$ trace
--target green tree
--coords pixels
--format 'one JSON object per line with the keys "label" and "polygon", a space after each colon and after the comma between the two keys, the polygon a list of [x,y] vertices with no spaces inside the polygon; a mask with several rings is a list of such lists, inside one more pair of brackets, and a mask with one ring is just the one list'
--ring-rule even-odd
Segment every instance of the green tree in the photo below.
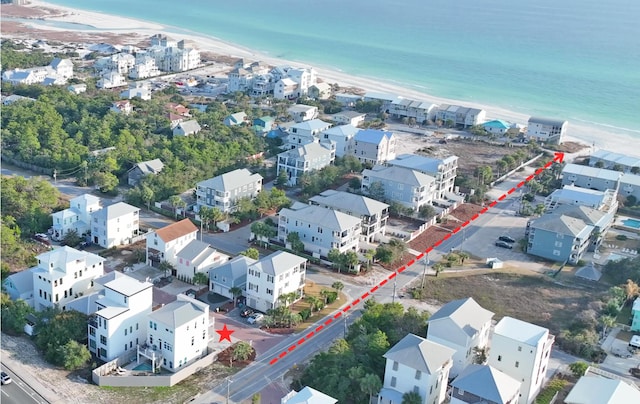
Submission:
{"label": "green tree", "polygon": [[253,352],[252,346],[248,343],[244,341],[239,341],[234,346],[232,355],[234,360],[241,360],[243,361],[249,359]]}
{"label": "green tree", "polygon": [[373,395],[380,391],[382,387],[382,383],[379,376],[373,373],[369,373],[360,378],[360,389],[362,393],[369,395],[369,402],[372,402]]}
{"label": "green tree", "polygon": [[260,259],[259,258],[259,252],[257,249],[253,248],[248,248],[248,249],[240,253],[240,254],[256,260]]}
{"label": "green tree", "polygon": [[1,319],[2,331],[14,335],[21,335],[24,331],[24,327],[26,324],[26,316],[35,312],[24,300],[21,299],[14,301],[9,300],[1,306]]}
{"label": "green tree", "polygon": [[70,340],[66,343],[58,348],[57,353],[61,358],[62,366],[67,370],[75,370],[84,367],[91,358],[91,354],[85,345],[81,344],[74,340]]}
{"label": "green tree", "polygon": [[302,241],[301,241],[298,233],[296,232],[292,232],[287,235],[286,241],[290,243],[291,245],[292,250],[296,252],[303,252],[304,250],[304,245]]}
{"label": "green tree", "polygon": [[339,281],[335,281],[332,285],[331,287],[337,291],[338,293],[345,288],[343,283]]}
{"label": "green tree", "polygon": [[586,363],[581,361],[577,361],[577,362],[572,363],[568,366],[574,376],[577,378],[584,376],[589,365]]}
{"label": "green tree", "polygon": [[418,216],[423,219],[428,220],[435,216],[436,212],[434,207],[430,205],[423,205],[419,208],[418,212]]}
{"label": "green tree", "polygon": [[418,393],[414,391],[410,391],[412,392],[407,392],[403,394],[402,399],[402,404],[422,404],[423,400],[422,396]]}
{"label": "green tree", "polygon": [[171,262],[164,260],[159,263],[158,269],[162,271],[163,271],[164,277],[170,276],[171,275],[176,272],[176,268]]}
{"label": "green tree", "polygon": [[289,177],[285,169],[282,170],[280,170],[277,176],[275,183],[277,185],[283,187],[287,186],[289,179]]}
{"label": "green tree", "polygon": [[94,182],[101,192],[106,193],[110,192],[115,190],[119,182],[117,177],[111,173],[107,172],[99,172],[94,175]]}
{"label": "green tree", "polygon": [[234,303],[234,308],[235,308],[237,303],[238,297],[240,297],[242,295],[243,291],[243,289],[239,287],[236,286],[229,288],[229,292],[232,294]]}
{"label": "green tree", "polygon": [[343,268],[344,263],[343,258],[343,256],[338,249],[333,248],[328,252],[327,257],[327,259],[334,264],[334,265],[338,270],[339,274]]}
{"label": "green tree", "polygon": [[385,190],[384,185],[380,182],[376,181],[376,182],[371,183],[367,191],[368,196],[373,199],[380,201],[384,201],[385,199]]}
{"label": "green tree", "polygon": [[209,281],[208,275],[206,273],[202,272],[198,272],[193,276],[192,283],[196,285],[207,285]]}
{"label": "green tree", "polygon": [[362,183],[359,177],[353,177],[349,180],[348,184],[348,188],[354,191],[359,191],[361,188]]}
{"label": "green tree", "polygon": [[61,355],[60,348],[65,345],[70,341],[82,342],[86,340],[87,336],[86,327],[88,317],[82,313],[75,311],[61,311],[56,308],[52,308],[39,313],[39,320],[37,324],[39,332],[35,338],[35,342],[37,347],[44,352],[45,359],[54,365],[63,366],[66,358]]}
{"label": "green tree", "polygon": [[603,339],[606,335],[606,331],[610,328],[614,326],[615,326],[616,322],[615,317],[606,315],[604,315],[599,318],[600,324],[602,325],[603,331],[602,329]]}
{"label": "green tree", "polygon": [[80,237],[75,229],[72,229],[65,234],[62,240],[62,244],[66,246],[75,247],[82,241],[82,238]]}
{"label": "green tree", "polygon": [[147,209],[150,210],[150,205],[154,200],[155,194],[153,190],[149,187],[145,185],[143,185],[140,190],[140,197],[143,202],[147,205]]}
{"label": "green tree", "polygon": [[172,195],[169,199],[169,203],[174,211],[175,220],[177,220],[178,215],[177,210],[178,212],[178,208],[182,207],[185,203],[179,195]]}
{"label": "green tree", "polygon": [[263,245],[263,247],[268,248],[269,240],[277,235],[277,232],[274,227],[270,226],[262,221],[256,221],[251,226],[251,231],[256,238],[259,244]]}

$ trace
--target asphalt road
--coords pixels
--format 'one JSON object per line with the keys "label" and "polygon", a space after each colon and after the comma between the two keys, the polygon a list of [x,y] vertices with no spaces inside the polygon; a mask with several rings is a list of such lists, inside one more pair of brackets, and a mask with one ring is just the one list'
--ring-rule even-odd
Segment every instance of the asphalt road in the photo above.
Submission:
{"label": "asphalt road", "polygon": [[23,380],[5,366],[3,364],[2,370],[9,374],[13,380],[11,384],[4,385],[0,387],[0,401],[3,403],[16,404],[49,403],[44,399]]}

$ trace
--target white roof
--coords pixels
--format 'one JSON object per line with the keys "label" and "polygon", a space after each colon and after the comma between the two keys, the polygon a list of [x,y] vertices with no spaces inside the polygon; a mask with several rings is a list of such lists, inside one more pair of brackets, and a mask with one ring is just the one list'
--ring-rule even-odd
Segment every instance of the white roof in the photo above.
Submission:
{"label": "white roof", "polygon": [[321,206],[326,206],[352,215],[369,216],[377,214],[388,208],[389,205],[367,197],[342,191],[328,190],[309,199],[309,201]]}
{"label": "white roof", "polygon": [[630,173],[626,173],[621,177],[620,181],[621,185],[623,185],[640,186],[640,175],[635,175]]}
{"label": "white roof", "polygon": [[124,216],[135,212],[139,212],[140,209],[136,207],[123,202],[119,202],[112,205],[107,206],[93,213],[93,215],[100,217],[106,218],[106,220],[110,220]]}
{"label": "white roof", "polygon": [[261,259],[250,266],[270,275],[277,275],[285,272],[296,266],[301,265],[307,262],[307,259],[284,251],[277,251]]}
{"label": "white roof", "polygon": [[115,291],[125,296],[132,296],[140,292],[153,286],[153,284],[149,282],[142,282],[129,276],[122,276],[115,279],[105,284],[104,287]]}
{"label": "white roof", "polygon": [[296,210],[284,208],[278,213],[281,215],[290,218],[298,219],[306,223],[311,223],[336,231],[342,231],[358,227],[361,222],[360,218],[332,209],[319,206],[310,205],[306,205],[303,208]]}
{"label": "white roof", "polygon": [[465,333],[471,337],[481,330],[484,325],[491,321],[494,313],[481,307],[472,297],[464,299],[460,299],[449,302],[443,306],[429,318],[429,323],[442,319],[448,318]]}
{"label": "white roof", "polygon": [[375,183],[375,178],[383,179],[394,182],[416,186],[427,186],[435,182],[435,178],[431,176],[418,171],[403,167],[395,166],[387,166],[375,165],[372,170],[366,169],[363,172],[363,176],[373,178]]}
{"label": "white roof", "polygon": [[620,172],[606,169],[574,164],[567,164],[562,171],[563,175],[570,174],[578,175],[608,180],[617,181],[621,179],[622,173]]}
{"label": "white roof", "polygon": [[445,346],[412,334],[408,334],[401,340],[383,355],[387,360],[393,360],[413,369],[433,375],[439,369],[452,359],[455,350]]}
{"label": "white roof", "polygon": [[245,168],[241,169],[237,169],[197,183],[197,186],[211,189],[219,191],[229,191],[250,183],[254,183],[263,179],[262,175],[255,173],[251,173],[248,169]]}
{"label": "white roof", "polygon": [[338,401],[332,397],[325,394],[312,388],[307,386],[297,393],[293,392],[289,393],[296,393],[290,396],[290,397],[281,403],[283,404],[334,404]]}
{"label": "white roof", "polygon": [[541,339],[547,338],[549,332],[548,329],[517,319],[506,316],[495,326],[494,335],[500,335],[535,347]]}
{"label": "white roof", "polygon": [[621,380],[604,378],[599,376],[583,376],[578,381],[565,399],[564,403],[571,404],[627,404],[640,402],[640,391]]}

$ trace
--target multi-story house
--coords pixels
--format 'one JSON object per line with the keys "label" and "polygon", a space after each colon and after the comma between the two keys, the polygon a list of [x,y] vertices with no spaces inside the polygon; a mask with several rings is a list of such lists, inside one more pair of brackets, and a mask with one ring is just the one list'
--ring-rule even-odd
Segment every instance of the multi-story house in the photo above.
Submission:
{"label": "multi-story house", "polygon": [[568,122],[567,121],[538,117],[530,117],[528,121],[526,136],[530,139],[534,140],[538,142],[556,144],[560,144],[562,143],[567,131]]}
{"label": "multi-story house", "polygon": [[283,171],[286,172],[289,179],[288,183],[292,186],[296,186],[298,179],[304,173],[314,171],[332,164],[335,159],[335,143],[330,142],[312,143],[306,144],[295,149],[288,150],[278,154],[277,167],[277,176]]}
{"label": "multi-story house", "polygon": [[[197,235],[198,229],[187,217],[181,221],[169,225],[146,234],[146,254],[149,265],[156,266],[163,261],[167,261],[175,266],[177,263],[177,253],[193,240],[195,240]],[[171,273],[175,276],[178,273]]]}
{"label": "multi-story house", "polygon": [[121,245],[130,244],[133,238],[139,235],[139,213],[140,209],[131,205],[121,202],[107,206],[91,214],[91,238],[93,242],[105,248],[109,248]]}
{"label": "multi-story house", "polygon": [[134,80],[143,79],[160,75],[161,73],[157,66],[154,58],[146,54],[142,53],[140,55],[136,55],[135,61],[135,65],[129,70],[129,77]]}
{"label": "multi-story house", "polygon": [[94,69],[106,72],[112,71],[126,76],[129,72],[134,66],[136,62],[135,56],[127,53],[119,53],[112,55],[101,58],[96,61],[94,65]]}
{"label": "multi-story house", "polygon": [[569,205],[584,206],[605,212],[613,211],[617,210],[618,204],[615,191],[610,189],[605,191],[600,191],[584,188],[577,187],[572,185],[565,185],[560,189],[554,190],[545,200],[545,210],[549,211],[560,205]]}
{"label": "multi-story house", "polygon": [[291,391],[281,399],[281,404],[308,404],[312,403],[323,404],[335,404],[339,401],[334,398],[310,387],[307,386],[298,392],[294,390]]}
{"label": "multi-story house", "polygon": [[104,284],[100,298],[96,301],[97,311],[90,318],[88,324],[88,349],[103,361],[110,361],[130,351],[134,352],[139,344],[143,343],[146,338],[146,324],[147,316],[152,312],[153,298],[153,284],[149,282],[142,282],[128,276],[120,276]]}
{"label": "multi-story house", "polygon": [[[269,67],[261,62],[256,62],[245,66],[243,62],[235,66],[228,74],[228,86],[227,88],[229,93],[238,92],[236,91],[244,92],[250,89],[254,88],[254,79],[265,76],[269,74]],[[273,79],[269,79],[270,85],[265,84],[265,88],[261,90],[265,95],[273,92],[273,88],[274,84]]]}
{"label": "multi-story house", "polygon": [[356,103],[363,100],[363,96],[355,94],[345,93],[336,93],[335,96],[335,100],[343,105],[344,107],[351,108],[355,107]]}
{"label": "multi-story house", "polygon": [[486,119],[486,111],[481,109],[472,108],[455,105],[440,105],[435,111],[435,119],[440,121],[445,124],[451,124],[455,126],[469,127],[483,123]]}
{"label": "multi-story house", "polygon": [[564,400],[564,404],[623,404],[640,402],[640,389],[632,382],[607,372],[599,371],[597,368],[589,367],[584,375],[578,380]]}
{"label": "multi-story house", "polygon": [[246,169],[237,169],[201,182],[197,183],[196,188],[197,203],[196,208],[198,212],[201,206],[206,206],[216,208],[223,212],[231,212],[235,210],[237,201],[242,198],[254,198],[262,189],[262,184],[263,178],[260,174],[252,173]]}
{"label": "multi-story house", "polygon": [[640,297],[639,297],[634,300],[632,307],[632,318],[631,331],[640,331]]}
{"label": "multi-story house", "polygon": [[435,179],[431,176],[408,168],[393,166],[385,166],[377,165],[370,169],[365,169],[362,173],[363,177],[361,186],[362,192],[370,196],[378,198],[383,195],[384,200],[390,202],[397,202],[407,207],[418,211],[421,206],[431,204],[436,193],[436,188]]}
{"label": "multi-story house", "polygon": [[631,200],[630,197],[636,198],[635,199],[636,204],[640,199],[640,175],[636,175],[631,173],[625,173],[622,177],[620,181],[620,187],[618,191],[620,195],[624,196],[627,202]]}
{"label": "multi-story house", "polygon": [[274,99],[281,99],[294,100],[300,96],[300,85],[290,78],[287,77],[279,80],[275,83],[274,92]]}
{"label": "multi-story house", "polygon": [[350,141],[349,145],[347,146],[348,154],[355,157],[364,164],[372,165],[381,164],[387,161],[392,160],[396,157],[395,151],[396,147],[396,139],[392,132],[372,129],[360,129]]}
{"label": "multi-story house", "polygon": [[451,397],[450,404],[474,404],[478,403],[491,404],[518,404],[519,400],[521,383],[517,380],[493,367],[485,365],[471,364],[464,369],[456,379],[452,383]]}
{"label": "multi-story house", "polygon": [[257,134],[262,135],[272,130],[275,124],[275,118],[267,116],[262,117],[256,118],[253,121],[253,129]]}
{"label": "multi-story house", "polygon": [[364,96],[361,99],[366,102],[370,102],[372,101],[381,103],[381,106],[379,112],[387,111],[391,109],[391,104],[395,101],[399,99],[400,97],[396,95],[386,93],[374,92],[366,92]]}
{"label": "multi-story house", "polygon": [[164,163],[159,159],[152,159],[154,160],[145,161],[135,164],[128,172],[128,184],[131,186],[135,186],[140,182],[142,178],[148,175],[156,175],[162,171],[164,167]]}
{"label": "multi-story house", "polygon": [[299,123],[317,118],[318,114],[318,109],[316,106],[301,104],[294,104],[287,109],[288,114],[291,115],[296,123]]}
{"label": "multi-story house", "polygon": [[359,126],[359,125],[365,121],[366,115],[365,113],[361,113],[356,111],[349,110],[345,110],[332,115],[332,119],[338,124],[345,125],[351,125],[355,127]]}
{"label": "multi-story house", "polygon": [[265,257],[250,265],[247,270],[246,285],[246,301],[248,306],[257,310],[264,312],[279,306],[283,304],[279,297],[286,294],[295,293],[297,297],[296,301],[303,296],[305,282],[307,259],[284,251],[278,251]]}
{"label": "multi-story house", "polygon": [[279,213],[278,239],[283,243],[287,241],[287,236],[291,233],[297,233],[306,251],[316,257],[327,257],[330,249],[336,249],[342,253],[350,250],[357,251],[360,235],[362,230],[360,218],[331,209],[319,206],[306,205],[292,207],[291,209],[284,208]]}
{"label": "multi-story house", "polygon": [[325,100],[330,98],[332,94],[332,87],[330,84],[323,82],[317,83],[309,87],[308,96],[311,98],[319,100]]}
{"label": "multi-story house", "polygon": [[22,271],[16,272],[8,276],[2,283],[2,289],[8,294],[11,299],[15,301],[20,299],[25,301],[30,307],[34,307],[33,295],[34,293],[34,282],[32,270],[24,270]]}
{"label": "multi-story house", "polygon": [[304,136],[316,136],[320,133],[330,128],[332,125],[331,123],[325,122],[319,119],[313,119],[297,123],[289,128],[289,132],[292,134]]}
{"label": "multi-story house", "polygon": [[325,130],[318,134],[318,137],[322,140],[326,140],[335,142],[335,157],[342,157],[346,155],[348,146],[351,140],[359,130],[359,129],[352,125],[348,124],[344,125],[335,126]]}
{"label": "multi-story house", "polygon": [[121,113],[127,115],[128,115],[133,111],[133,107],[129,100],[122,100],[113,102],[111,107],[110,110],[116,113]]}
{"label": "multi-story house", "polygon": [[129,99],[138,98],[142,100],[151,100],[151,92],[149,88],[143,87],[133,87],[135,88],[130,88],[121,92],[119,96],[123,99]]}
{"label": "multi-story house", "polygon": [[245,293],[248,267],[258,261],[242,255],[239,255],[224,263],[209,270],[209,288],[211,292],[233,299],[234,295],[231,291],[232,287],[241,289],[243,294]]}
{"label": "multi-story house", "polygon": [[223,124],[227,126],[231,126],[242,125],[248,122],[248,117],[245,112],[241,111],[233,114],[231,114],[224,118],[223,123]]}
{"label": "multi-story house", "polygon": [[364,196],[341,191],[327,190],[309,199],[309,204],[336,210],[349,215],[361,218],[361,241],[374,242],[377,235],[385,235],[387,220],[389,216],[388,209],[389,205]]}
{"label": "multi-story house", "polygon": [[554,336],[550,334],[548,329],[510,317],[504,316],[494,329],[488,361],[489,365],[503,372],[522,383],[520,391],[520,403],[529,404],[534,401],[544,382],[551,350],[554,340]]}
{"label": "multi-story house", "polygon": [[90,194],[84,194],[70,200],[70,207],[64,210],[52,213],[52,219],[53,223],[51,232],[53,240],[60,240],[70,231],[74,231],[81,236],[91,231],[91,214],[101,209],[101,199]]}
{"label": "multi-story house", "polygon": [[207,354],[208,349],[210,321],[209,314],[209,305],[179,293],[176,300],[149,314],[148,319],[147,337],[145,346],[138,347],[138,358],[144,357],[152,361],[152,367],[161,366],[169,371],[174,372]]}
{"label": "multi-story house", "polygon": [[38,311],[57,305],[61,307],[70,301],[84,293],[91,288],[94,279],[103,275],[105,259],[97,255],[83,251],[79,251],[68,246],[64,246],[37,256],[38,265],[28,270],[33,274],[34,308]]}
{"label": "multi-story house", "polygon": [[405,393],[414,392],[421,396],[421,404],[440,404],[445,401],[448,380],[452,362],[453,350],[447,347],[412,334],[408,334],[384,354],[386,362],[383,387],[378,395],[378,404],[401,404]]}
{"label": "multi-story house", "polygon": [[181,249],[177,254],[176,272],[178,277],[188,282],[192,282],[193,278],[196,273],[204,273],[208,275],[208,271],[212,268],[227,262],[231,257],[218,251],[209,244],[198,240],[194,239]]}
{"label": "multi-story house", "polygon": [[96,83],[96,87],[106,89],[114,88],[126,86],[127,82],[125,78],[120,74],[116,72],[110,71],[109,72],[103,73]]}
{"label": "multi-story house", "polygon": [[618,192],[623,173],[622,172],[600,168],[574,164],[566,164],[562,171],[562,185],[573,185],[579,187],[602,191],[610,189],[614,190]]}
{"label": "multi-story house", "polygon": [[443,306],[429,318],[426,338],[431,341],[437,342],[454,350],[453,361],[450,377],[456,377],[464,368],[473,363],[477,354],[476,349],[485,349],[488,344],[492,318],[494,313],[481,307],[473,298],[468,298],[451,301]]}
{"label": "multi-story house", "polygon": [[434,116],[437,105],[431,103],[401,98],[399,98],[392,101],[387,112],[396,118],[414,118],[416,123],[421,124],[432,119]]}
{"label": "multi-story house", "polygon": [[69,59],[54,58],[49,65],[53,70],[57,76],[67,79],[73,77],[74,71],[74,67],[73,62]]}
{"label": "multi-story house", "polygon": [[179,123],[173,128],[172,132],[174,137],[177,136],[188,136],[192,134],[196,134],[200,132],[202,128],[196,120],[186,120],[188,121],[183,121]]}
{"label": "multi-story house", "polygon": [[298,96],[307,96],[309,89],[312,85],[316,84],[317,79],[315,70],[312,68],[289,68],[287,71],[287,76],[297,84],[299,93]]}
{"label": "multi-story house", "polygon": [[614,220],[615,210],[605,212],[584,206],[561,205],[537,218],[528,221],[525,235],[527,242],[527,253],[555,261],[576,264],[586,251],[594,251],[600,244]]}
{"label": "multi-story house", "polygon": [[636,174],[640,173],[640,157],[632,156],[608,151],[600,149],[589,156],[589,166],[608,169],[628,173],[630,172]]}
{"label": "multi-story house", "polygon": [[447,199],[447,193],[454,193],[454,187],[455,179],[457,174],[458,160],[458,156],[450,156],[443,159],[438,159],[412,154],[403,154],[398,156],[393,160],[387,162],[388,165],[408,168],[428,175],[435,178],[436,186],[436,193],[432,199]]}

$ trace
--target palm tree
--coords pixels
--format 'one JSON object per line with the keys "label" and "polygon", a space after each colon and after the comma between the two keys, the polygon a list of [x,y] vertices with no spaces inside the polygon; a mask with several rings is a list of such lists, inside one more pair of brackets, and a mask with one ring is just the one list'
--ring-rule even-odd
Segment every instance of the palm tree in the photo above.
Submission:
{"label": "palm tree", "polygon": [[165,260],[165,261],[160,262],[159,267],[159,269],[163,271],[164,272],[164,276],[167,277],[167,273],[168,271],[171,275],[176,270],[175,266],[171,263]]}
{"label": "palm tree", "polygon": [[311,295],[307,295],[304,299],[305,301],[306,302],[310,304],[310,308],[311,312],[314,312],[318,305],[319,301],[320,300],[316,297]]}
{"label": "palm tree", "polygon": [[616,322],[614,317],[603,315],[605,316],[601,316],[599,320],[603,327],[603,339],[606,335],[606,332],[608,328],[615,326]]}
{"label": "palm tree", "polygon": [[459,251],[457,255],[458,255],[461,265],[463,265],[465,260],[470,258],[470,255],[467,253],[463,251]]}
{"label": "palm tree", "polygon": [[177,220],[177,209],[181,204],[182,199],[181,199],[179,195],[173,195],[169,197],[169,203],[173,209],[174,210],[175,220]]}
{"label": "palm tree", "polygon": [[373,394],[377,393],[382,388],[382,384],[380,379],[377,375],[372,373],[368,373],[359,379],[361,392],[369,395],[369,399],[370,397],[369,403],[371,403]]}
{"label": "palm tree", "polygon": [[207,274],[202,272],[197,272],[193,277],[192,282],[193,280],[193,284],[198,285],[203,285],[208,284],[209,279],[208,278]]}
{"label": "palm tree", "polygon": [[330,286],[334,289],[339,293],[343,288],[344,290],[344,285],[342,282],[338,281],[336,281]]}
{"label": "palm tree", "polygon": [[240,341],[233,347],[233,359],[238,360],[246,360],[252,355],[253,349],[250,344],[244,341]]}
{"label": "palm tree", "polygon": [[412,391],[410,392],[404,393],[402,397],[402,404],[422,404],[423,400],[419,393],[415,392],[416,391]]}
{"label": "palm tree", "polygon": [[242,295],[242,289],[236,286],[233,287],[229,289],[229,291],[232,294],[234,302],[234,309],[236,306],[237,302],[237,298]]}

